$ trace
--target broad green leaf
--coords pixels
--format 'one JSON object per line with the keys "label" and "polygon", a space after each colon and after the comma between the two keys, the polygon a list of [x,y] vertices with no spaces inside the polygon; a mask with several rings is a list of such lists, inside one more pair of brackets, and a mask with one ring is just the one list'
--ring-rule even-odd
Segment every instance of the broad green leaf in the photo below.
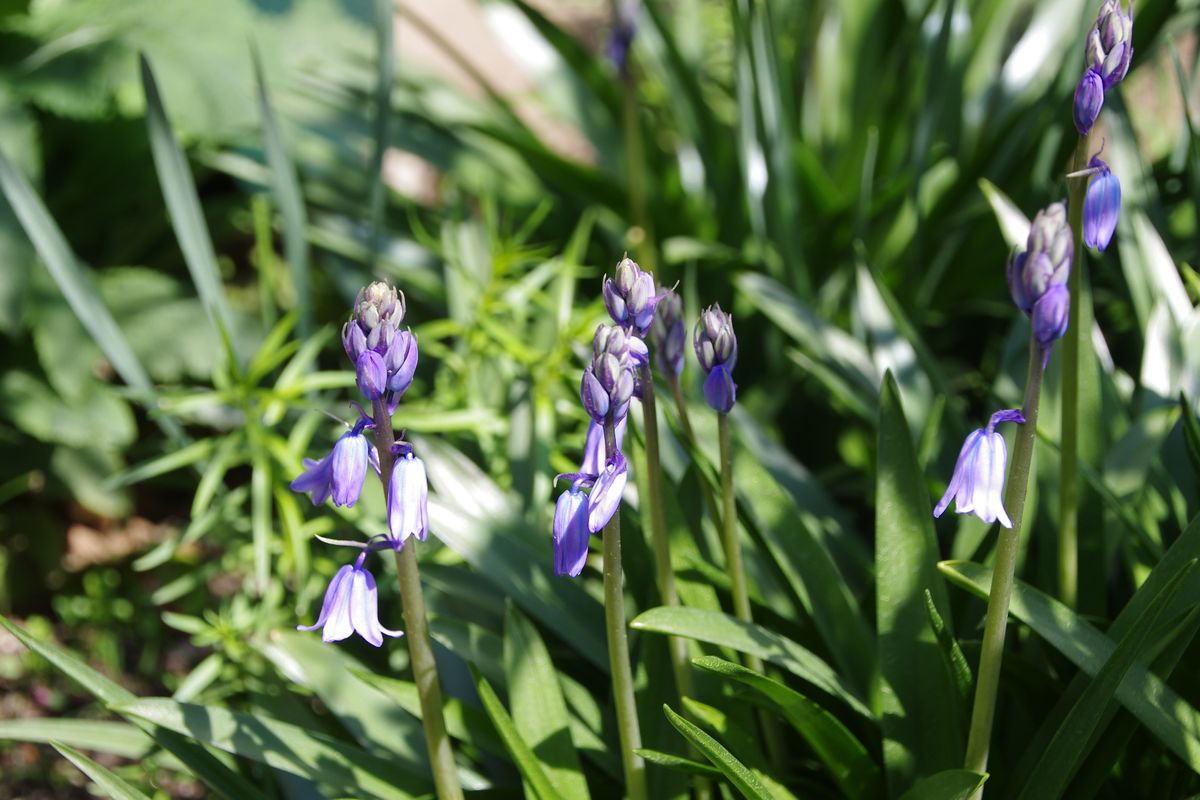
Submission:
{"label": "broad green leaf", "polygon": [[[89,274],[78,261],[62,233],[33,189],[4,156],[0,153],[0,186],[42,260],[77,317],[106,356],[116,372],[134,392],[140,403],[153,412],[157,407],[157,396],[149,378],[121,330],[99,296]],[[152,413],[151,417],[174,441],[181,442],[185,439],[182,429],[174,420],[161,414]]]}
{"label": "broad green leaf", "polygon": [[23,719],[0,720],[0,740],[48,743],[54,741],[89,750],[117,755],[136,760],[146,757],[156,746],[153,740],[144,732],[127,723],[84,719],[31,718]]}
{"label": "broad green leaf", "polygon": [[541,800],[554,800],[559,796],[543,769],[538,757],[522,738],[499,698],[486,679],[477,675],[476,680],[476,687],[484,708],[504,742],[527,785]]}
{"label": "broad green leaf", "polygon": [[[1116,698],[1170,749],[1194,770],[1200,771],[1200,712],[1141,664],[1133,664],[1116,690]],[[1010,614],[1028,625],[1040,636],[1089,676],[1097,675],[1115,648],[1113,640],[1054,599],[1018,580],[1010,600]],[[941,562],[939,567],[949,580],[982,598],[986,598],[991,582],[991,570],[972,562]],[[1133,626],[1132,621],[1145,607],[1152,595],[1147,594],[1144,601],[1140,590],[1109,632],[1114,635],[1125,636]],[[1200,586],[1185,586],[1176,605],[1183,601],[1194,603]],[[1143,592],[1154,579],[1153,575],[1143,585]],[[1154,588],[1154,596],[1163,588],[1159,582]],[[1125,618],[1124,613],[1137,609],[1137,613]],[[1161,563],[1169,564],[1170,552]]]}
{"label": "broad green leaf", "polygon": [[634,751],[647,762],[672,769],[676,769],[689,774],[705,776],[722,776],[721,771],[715,767],[680,756],[674,754],[643,748],[639,748]]}
{"label": "broad green leaf", "polygon": [[251,759],[350,794],[403,800],[430,792],[430,783],[402,771],[390,761],[369,754],[353,746],[295,725],[257,715],[234,712],[218,707],[180,703],[164,698],[145,698],[112,705],[118,713],[139,718],[237,755]]}
{"label": "broad green leaf", "polygon": [[139,60],[144,93],[151,150],[170,217],[190,274],[211,321],[228,336],[233,334],[231,314],[225,299],[220,273],[191,172],[172,130],[148,59],[143,54]]}
{"label": "broad green leaf", "polygon": [[644,612],[631,621],[630,626],[634,629],[690,638],[726,647],[764,659],[785,669],[832,696],[844,702],[857,712],[868,719],[872,718],[870,711],[849,685],[819,657],[800,645],[767,629],[719,612],[683,607],[658,607]]}
{"label": "broad green leaf", "polygon": [[958,693],[943,662],[924,606],[926,590],[939,608],[949,609],[944,586],[936,567],[939,556],[929,498],[894,379],[888,373],[881,391],[876,499],[876,608],[882,687],[878,707],[884,733],[884,756],[889,788],[895,793],[918,778],[962,764],[962,715]]}
{"label": "broad green leaf", "polygon": [[548,651],[536,628],[514,608],[510,607],[505,617],[504,663],[513,721],[517,730],[543,765],[546,776],[558,795],[565,798],[588,798],[589,793],[571,736],[568,715],[556,672]]}
{"label": "broad green leaf", "polygon": [[987,775],[961,769],[953,769],[940,772],[918,781],[915,785],[900,796],[900,800],[970,800],[987,780]]}
{"label": "broad green leaf", "polygon": [[1029,800],[1053,800],[1061,796],[1079,765],[1103,729],[1102,724],[1110,700],[1138,657],[1152,641],[1152,634],[1158,633],[1158,622],[1183,581],[1198,562],[1194,559],[1177,572],[1112,651],[1087,688],[1079,697],[1047,747],[1043,749],[1038,763],[1027,777],[1020,797]]}
{"label": "broad green leaf", "polygon": [[696,666],[745,684],[763,695],[779,707],[790,724],[801,734],[830,773],[843,793],[850,798],[881,797],[884,791],[879,768],[861,742],[833,715],[801,694],[766,676],[720,658],[707,656],[692,660]]}
{"label": "broad green leaf", "polygon": [[68,745],[58,742],[50,742],[54,748],[88,776],[106,794],[114,800],[150,800],[147,796],[130,785],[111,771]]}
{"label": "broad green leaf", "polygon": [[774,797],[754,774],[715,739],[668,707],[665,703],[663,709],[670,723],[736,787],[748,800],[770,800]]}

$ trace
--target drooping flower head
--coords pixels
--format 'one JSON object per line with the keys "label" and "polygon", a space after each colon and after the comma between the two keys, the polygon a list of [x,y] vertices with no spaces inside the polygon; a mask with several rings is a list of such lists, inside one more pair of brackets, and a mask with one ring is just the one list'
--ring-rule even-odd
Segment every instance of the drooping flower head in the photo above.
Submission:
{"label": "drooping flower head", "polygon": [[553,527],[553,539],[555,566],[555,574],[576,577],[581,573],[587,557],[589,540],[591,533],[588,528],[588,495],[579,490],[580,482],[575,481],[568,492],[561,494],[556,505]]}
{"label": "drooping flower head", "polygon": [[394,464],[387,499],[388,524],[392,537],[401,544],[411,535],[424,542],[428,534],[428,513],[427,509],[428,485],[424,463],[413,455],[411,446],[406,443],[399,443],[394,448],[397,458]]}
{"label": "drooping flower head", "polygon": [[1004,507],[1002,496],[1004,485],[1007,453],[1004,438],[994,429],[1000,422],[1026,422],[1019,410],[1002,410],[992,415],[986,428],[976,430],[969,434],[959,454],[949,486],[932,513],[939,518],[953,500],[957,513],[972,513],[988,524],[999,520],[1004,527],[1012,528],[1012,523]]}
{"label": "drooping flower head", "polygon": [[1073,250],[1072,236],[1067,220],[1066,203],[1057,202],[1048,206],[1036,215],[1031,226],[1025,251],[1014,253],[1010,258],[1006,269],[1009,289],[1015,303],[1026,315],[1032,315],[1035,302],[1053,285],[1066,285],[1069,275]]}
{"label": "drooping flower head", "polygon": [[645,344],[635,337],[627,336],[622,328],[616,326],[602,325],[597,328],[593,343],[593,359],[584,372],[581,384],[581,399],[585,409],[593,420],[601,424],[610,421],[615,424],[626,416],[630,402],[634,394],[634,379],[632,349],[635,341],[644,349]]}
{"label": "drooping flower head", "polygon": [[723,311],[717,303],[702,313],[694,331],[693,344],[700,365],[707,376],[703,387],[706,400],[713,409],[721,413],[728,413],[736,401],[736,385],[731,377],[737,358],[737,342],[731,315]]}
{"label": "drooping flower head", "polygon": [[1126,76],[1133,54],[1132,40],[1133,20],[1131,4],[1128,11],[1122,8],[1121,0],[1104,0],[1098,12],[1096,21],[1089,32],[1085,48],[1085,66],[1096,73],[1102,78],[1105,91],[1110,90]]}
{"label": "drooping flower head", "polygon": [[373,575],[362,566],[371,549],[364,549],[353,565],[344,565],[335,575],[327,588],[320,614],[315,624],[311,626],[297,626],[297,630],[304,631],[322,630],[322,640],[328,643],[344,640],[355,632],[375,647],[382,646],[383,634],[393,637],[403,636],[403,632],[390,630],[381,626],[378,619],[377,586]]}
{"label": "drooping flower head", "polygon": [[1112,173],[1108,166],[1097,154],[1091,158],[1089,166],[1096,171],[1089,183],[1086,191],[1083,209],[1083,241],[1086,246],[1104,251],[1110,243],[1118,221],[1121,199],[1120,180]]}
{"label": "drooping flower head", "polygon": [[363,429],[373,424],[363,415],[351,430],[341,436],[327,455],[320,460],[304,459],[304,471],[289,485],[295,492],[310,493],[313,505],[319,505],[332,496],[335,505],[341,507],[352,507],[360,496],[368,465],[379,471],[378,455],[374,447],[363,434]]}
{"label": "drooping flower head", "polygon": [[686,342],[686,331],[683,319],[682,300],[676,292],[665,289],[656,307],[651,329],[651,336],[655,351],[655,360],[658,367],[664,374],[678,376],[682,371],[684,363],[684,353]]}
{"label": "drooping flower head", "polygon": [[[602,292],[606,308],[614,322],[632,336],[642,339],[648,334],[653,320],[656,306],[663,295],[656,292],[656,286],[653,274],[645,271],[633,260],[626,257],[617,265],[614,278],[605,277]],[[639,358],[639,363],[646,362]]]}
{"label": "drooping flower head", "polygon": [[[416,340],[410,331],[399,329],[405,315],[405,301],[402,293],[382,282],[374,282],[361,289],[356,299],[351,319],[342,328],[342,340],[344,348],[359,374],[359,386],[369,400],[378,399],[382,394],[370,394],[381,384],[378,380],[380,366],[366,352],[373,352],[381,359],[384,379],[382,383],[393,402],[411,385],[417,364],[418,352]],[[363,374],[372,380],[364,385]]]}

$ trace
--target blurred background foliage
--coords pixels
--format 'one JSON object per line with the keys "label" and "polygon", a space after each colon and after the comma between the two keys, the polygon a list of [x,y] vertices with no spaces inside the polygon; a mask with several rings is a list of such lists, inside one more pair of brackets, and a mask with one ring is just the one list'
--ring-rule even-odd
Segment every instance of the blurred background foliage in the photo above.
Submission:
{"label": "blurred background foliage", "polygon": [[[641,7],[628,81],[603,58],[611,10],[599,2],[386,3],[367,0],[7,0],[0,5],[0,149],[6,161],[0,228],[0,611],[66,644],[135,693],[251,710],[357,742],[368,752],[419,765],[425,756],[407,688],[363,672],[350,693],[332,685],[351,657],[380,670],[403,671],[405,648],[328,650],[281,630],[310,618],[337,557],[310,537],[381,530],[381,498],[370,493],[355,510],[315,509],[285,488],[301,461],[332,443],[352,383],[335,335],[359,286],[381,277],[405,290],[423,361],[398,419],[428,452],[439,547],[422,554],[444,683],[478,715],[468,660],[504,688],[511,640],[541,630],[560,676],[593,794],[613,792],[616,769],[605,708],[598,580],[550,580],[550,476],[576,467],[586,421],[576,398],[582,355],[602,314],[599,279],[627,251],[683,293],[690,315],[714,300],[734,310],[741,346],[737,436],[744,450],[744,517],[762,622],[851,672],[864,667],[818,607],[800,539],[819,549],[865,636],[874,625],[873,534],[880,385],[892,370],[931,496],[942,492],[961,438],[998,404],[1018,404],[1026,321],[1016,319],[1003,279],[1004,260],[1036,209],[1066,195],[1062,175],[1075,141],[1069,111],[1092,3],[929,0],[650,2]],[[1109,620],[1197,512],[1199,442],[1185,436],[1200,404],[1198,51],[1196,2],[1138,2],[1131,75],[1105,107],[1101,137],[1126,199],[1114,248],[1089,258],[1103,415],[1090,433],[1096,511],[1079,610]],[[668,474],[679,495],[671,525],[686,541],[676,566],[686,604],[718,610],[727,599],[719,551],[694,490],[712,472],[668,436]],[[0,639],[3,720],[101,716],[103,708]],[[1025,577],[1054,593],[1057,391],[1052,365],[1029,522]],[[1120,797],[1140,773],[1200,789],[1174,752],[1143,731],[1107,790]],[[1011,714],[1009,733],[1035,730],[1038,705],[1069,663],[1035,645],[1016,682],[1034,697]],[[52,758],[25,745],[0,745],[6,796],[37,796]],[[177,797],[197,789],[171,754],[161,750],[121,774]],[[986,560],[991,544],[982,525],[958,519],[938,523],[942,556]],[[635,610],[656,606],[648,548],[635,534],[629,568]],[[483,737],[466,749],[478,784],[515,785]],[[645,696],[663,698],[665,656],[651,637],[640,644]],[[303,794],[292,771],[237,761],[241,775],[271,774],[270,793]],[[650,748],[682,749],[654,703],[643,703]],[[809,766],[796,766],[791,786],[832,792]],[[396,720],[364,699],[409,697]],[[950,595],[960,618],[976,619],[981,609],[963,593]],[[1016,759],[1028,738],[1008,736],[995,757]],[[131,726],[120,757],[147,752]],[[0,739],[41,740],[27,728],[0,729]],[[383,577],[385,617],[398,601]],[[57,767],[49,786],[79,781]],[[1195,700],[1194,676],[1175,688]],[[57,230],[75,255],[53,249]]]}

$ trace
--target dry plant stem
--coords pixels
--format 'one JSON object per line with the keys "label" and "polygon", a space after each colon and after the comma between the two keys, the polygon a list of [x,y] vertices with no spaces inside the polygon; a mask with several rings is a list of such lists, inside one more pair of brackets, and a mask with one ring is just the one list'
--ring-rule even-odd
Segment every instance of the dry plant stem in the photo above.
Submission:
{"label": "dry plant stem", "polygon": [[[1023,410],[1025,422],[1018,427],[1004,498],[1004,505],[1013,524],[1012,529],[1001,526],[986,616],[965,763],[966,769],[977,772],[986,772],[1006,630],[1008,611],[1019,550],[1019,538],[1036,434],[1038,408],[1043,372],[1043,353],[1031,336],[1028,374]],[[982,789],[973,797],[982,799]]]}
{"label": "dry plant stem", "polygon": [[[403,548],[395,553],[405,626],[405,639],[408,643],[412,668],[421,706],[423,726],[437,795],[440,800],[463,800],[463,794],[443,716],[443,705],[434,656],[429,639],[426,612],[416,554],[417,539],[410,537]],[[375,400],[374,406],[375,433],[380,465],[380,477],[386,493],[389,489],[394,463],[391,447],[395,440],[391,419],[383,400]]]}
{"label": "dry plant stem", "polygon": [[[641,367],[642,404],[647,471],[646,482],[649,492],[648,499],[651,531],[655,556],[660,597],[664,606],[679,606],[679,600],[671,561],[670,544],[663,505],[662,480],[656,410],[656,397],[651,369],[648,364]],[[667,639],[679,697],[695,695],[688,657],[687,643],[683,638],[671,636]]]}
{"label": "dry plant stem", "polygon": [[[1079,365],[1082,336],[1081,315],[1082,275],[1085,263],[1082,240],[1083,218],[1083,204],[1089,177],[1068,178],[1068,220],[1073,236],[1073,262],[1068,281],[1070,299],[1069,325],[1062,343],[1061,448],[1060,475],[1059,582],[1060,600],[1069,607],[1075,607],[1078,591],[1078,505],[1079,501],[1078,468]],[[1071,166],[1071,172],[1086,169],[1089,157],[1090,134],[1079,138]]]}
{"label": "dry plant stem", "polygon": [[[644,759],[634,751],[642,747],[635,699],[626,626],[621,559],[620,518],[619,509],[603,530],[603,573],[607,640],[623,767],[626,779],[626,789],[630,800],[647,800],[647,792]],[[617,452],[614,422],[606,421],[604,427],[606,456],[611,459]]]}

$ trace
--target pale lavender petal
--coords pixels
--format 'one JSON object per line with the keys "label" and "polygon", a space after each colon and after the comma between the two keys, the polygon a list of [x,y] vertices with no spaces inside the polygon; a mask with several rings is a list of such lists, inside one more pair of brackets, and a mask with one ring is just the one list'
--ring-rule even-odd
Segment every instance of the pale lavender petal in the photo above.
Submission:
{"label": "pale lavender petal", "polygon": [[[592,420],[589,424],[585,441],[584,456],[580,471],[585,474],[596,475],[600,474],[607,459],[604,440],[604,426]],[[628,416],[623,416],[616,424],[615,431],[616,445],[618,450],[622,450],[627,426]]]}
{"label": "pale lavender petal", "polygon": [[422,541],[426,540],[428,532],[428,522],[427,503],[428,487],[426,473],[423,462],[410,453],[395,463],[388,493],[388,518],[390,534],[401,543],[410,536],[415,536]]}
{"label": "pale lavender petal", "polygon": [[297,626],[297,630],[306,631],[313,631],[325,625],[333,611],[339,603],[344,601],[346,589],[344,585],[347,577],[354,568],[350,565],[346,565],[341,568],[330,581],[323,602],[322,608],[316,623],[311,626]]}
{"label": "pale lavender petal", "polygon": [[321,460],[303,459],[304,471],[290,485],[291,489],[298,492],[311,494],[311,500],[314,505],[321,505],[330,495],[332,490],[330,465],[331,457],[328,455]]}
{"label": "pale lavender petal", "polygon": [[586,562],[590,533],[588,529],[587,518],[588,500],[587,496],[573,489],[561,495],[556,505],[553,532],[553,538],[556,575],[579,576]]}
{"label": "pale lavender petal", "polygon": [[332,477],[333,501],[336,506],[353,506],[361,492],[367,469],[369,444],[361,433],[348,432],[339,439],[333,448],[331,465]]}
{"label": "pale lavender petal", "polygon": [[589,495],[588,512],[588,528],[591,533],[598,533],[604,528],[618,509],[627,480],[627,464],[622,454],[618,452],[617,456],[606,466]]}

